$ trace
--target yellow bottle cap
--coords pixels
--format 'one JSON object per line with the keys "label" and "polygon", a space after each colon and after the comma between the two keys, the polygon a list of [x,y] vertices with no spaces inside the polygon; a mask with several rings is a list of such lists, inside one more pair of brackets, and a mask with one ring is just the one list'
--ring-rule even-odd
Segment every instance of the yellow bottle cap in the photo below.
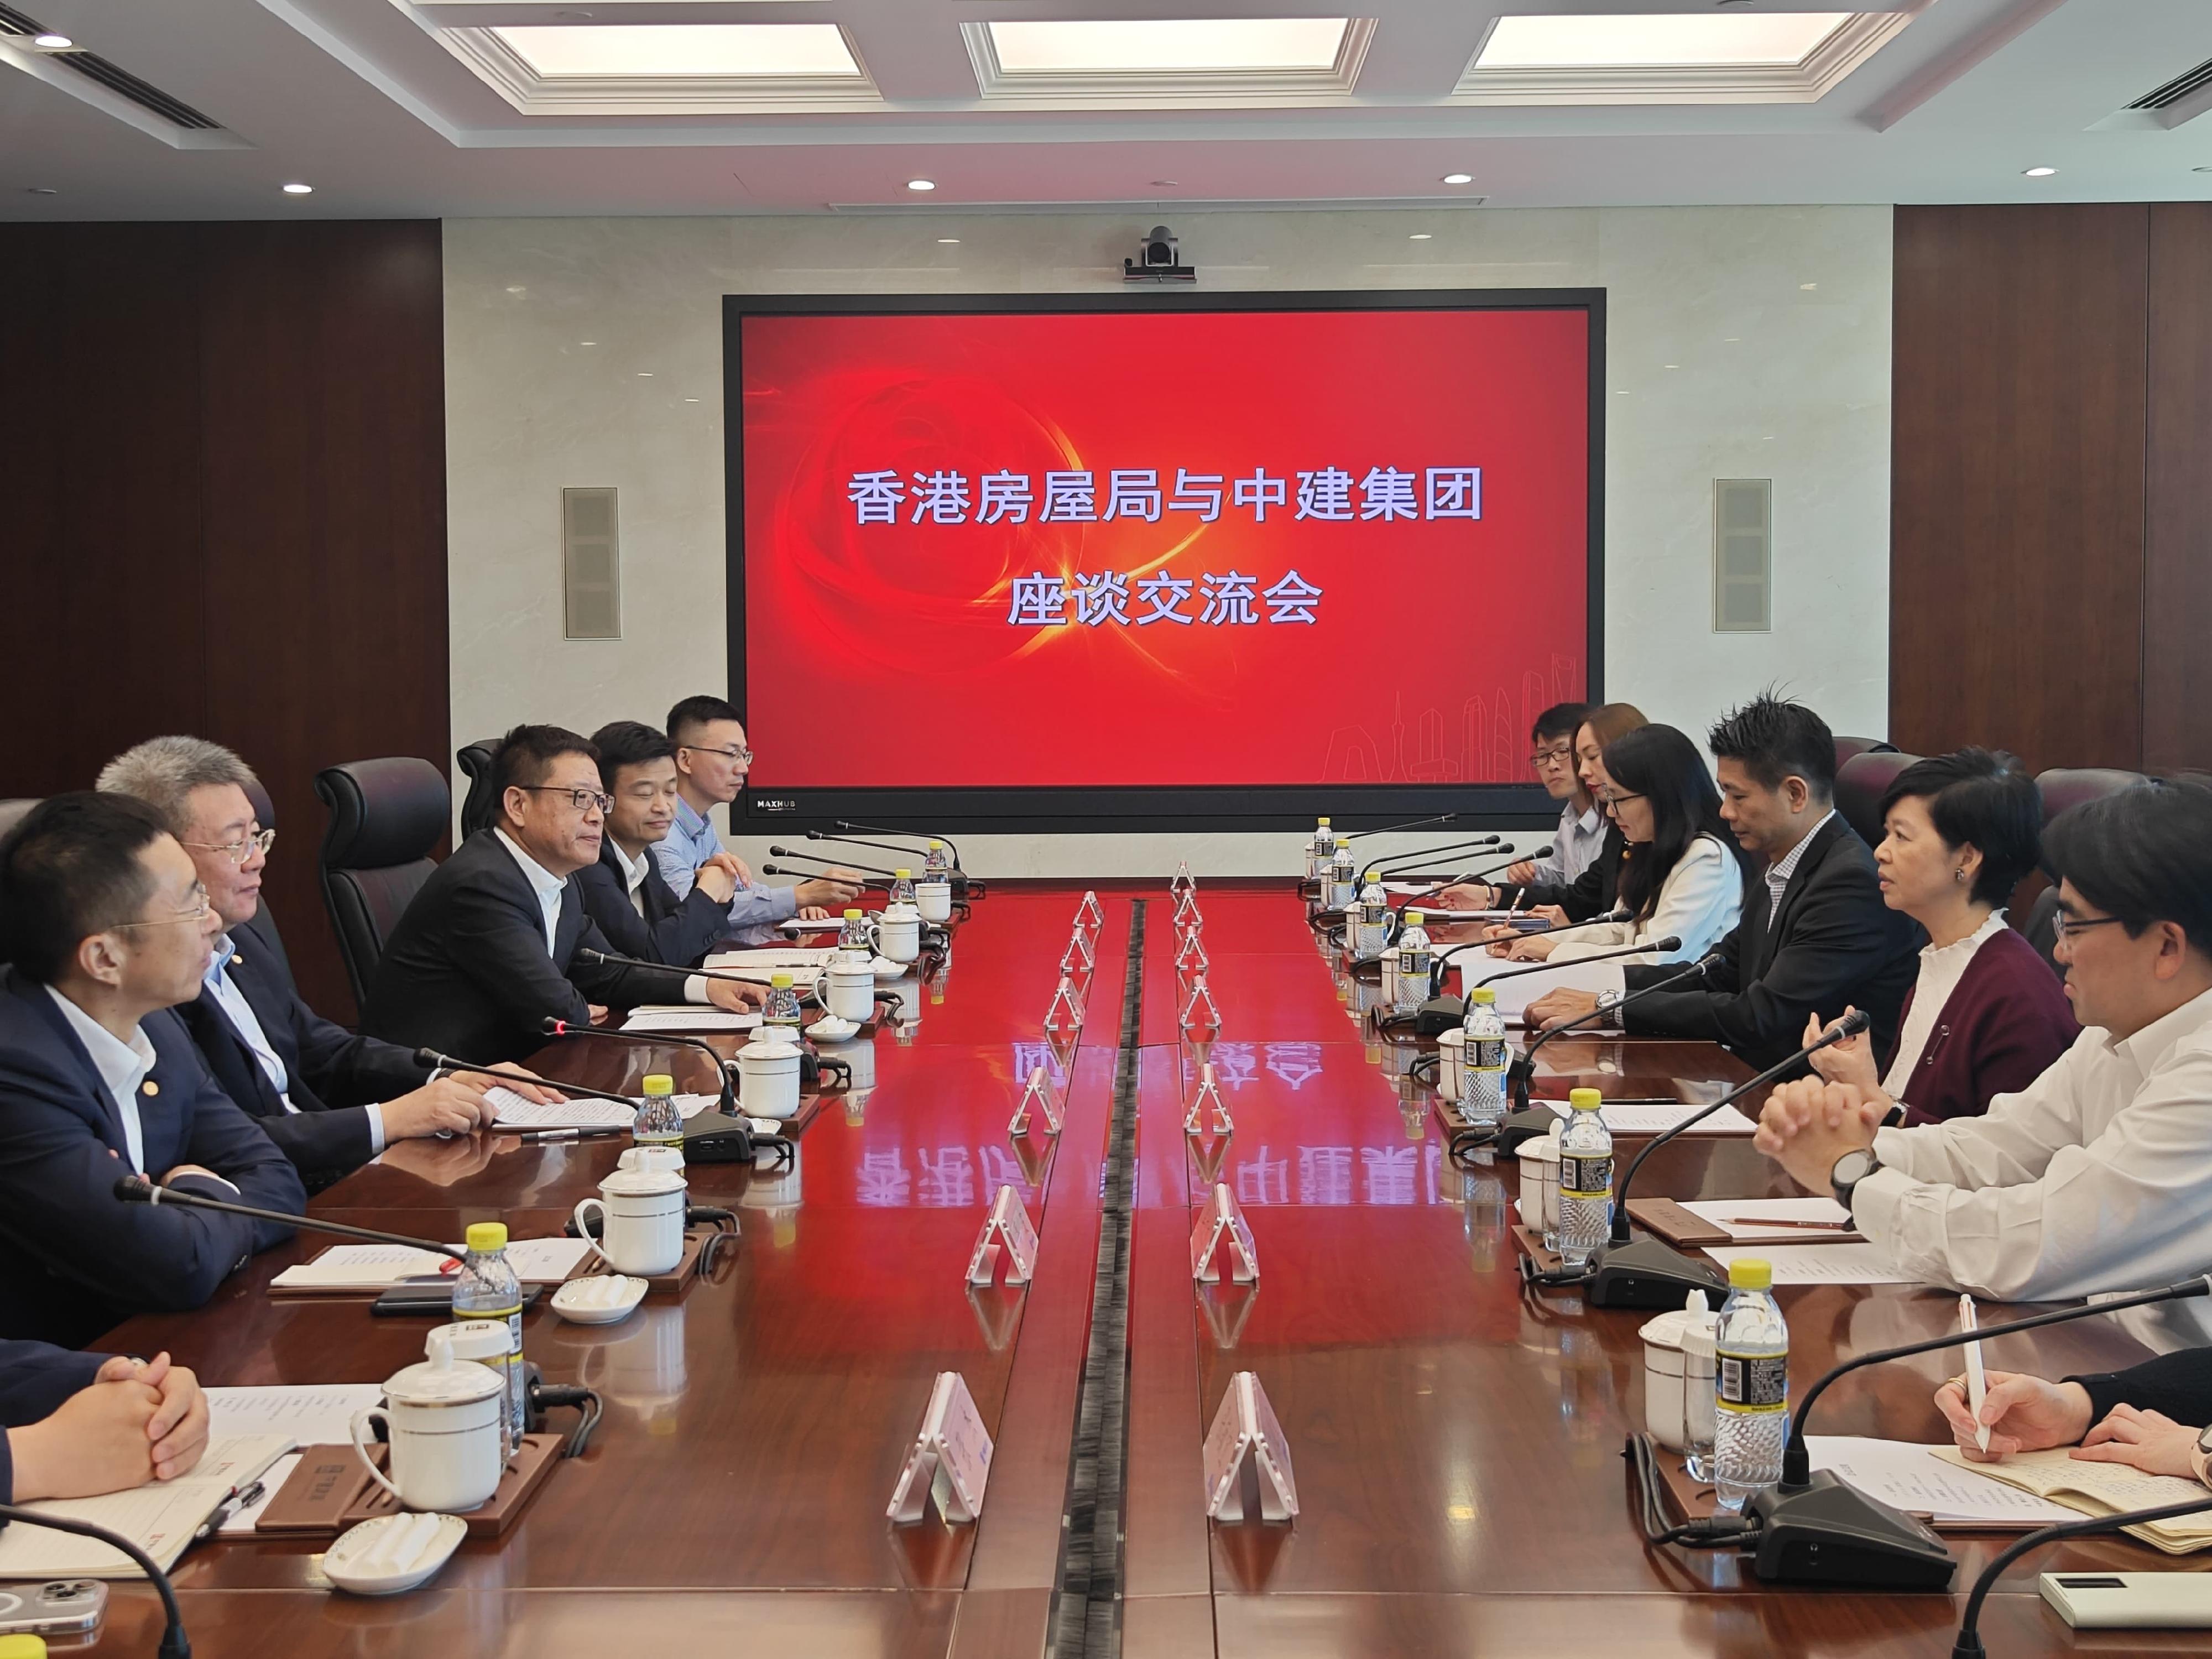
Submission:
{"label": "yellow bottle cap", "polygon": [[1738,1290],[1766,1291],[1771,1288],[1772,1277],[1771,1261],[1762,1259],[1739,1258],[1730,1261],[1729,1273],[1730,1287]]}
{"label": "yellow bottle cap", "polygon": [[1425,912],[1419,909],[1409,909],[1406,914],[1406,925],[1409,927],[1422,927],[1425,923]]}
{"label": "yellow bottle cap", "polygon": [[902,880],[911,880],[912,872],[910,869],[905,868],[900,868],[896,871],[896,878]]}
{"label": "yellow bottle cap", "polygon": [[788,972],[775,972],[771,975],[771,985],[775,988],[781,989],[792,988],[794,977]]}
{"label": "yellow bottle cap", "polygon": [[843,919],[848,921],[860,919],[863,915],[863,911],[858,908],[848,908],[843,911]]}
{"label": "yellow bottle cap", "polygon": [[1376,884],[1379,882],[1379,871],[1370,869],[1365,872],[1364,880],[1370,884]]}
{"label": "yellow bottle cap", "polygon": [[1348,846],[1350,838],[1348,836],[1338,836],[1336,839],[1336,845],[1341,848]]}
{"label": "yellow bottle cap", "polygon": [[1601,1091],[1595,1088],[1580,1087],[1571,1089],[1569,1097],[1570,1107],[1575,1110],[1597,1111],[1602,1107],[1602,1098]]}
{"label": "yellow bottle cap", "polygon": [[1492,1005],[1495,1003],[1496,994],[1493,988],[1487,987],[1476,987],[1468,993],[1469,1003],[1479,1005]]}
{"label": "yellow bottle cap", "polygon": [[932,850],[942,850],[945,844],[940,839],[931,839],[927,842],[927,849]]}
{"label": "yellow bottle cap", "polygon": [[469,1251],[488,1252],[505,1249],[508,1242],[508,1231],[505,1224],[501,1222],[480,1222],[469,1224],[465,1231],[465,1242]]}
{"label": "yellow bottle cap", "polygon": [[642,1092],[647,1096],[672,1095],[674,1091],[674,1082],[672,1075],[657,1073],[646,1075],[642,1080]]}
{"label": "yellow bottle cap", "polygon": [[1324,828],[1328,827],[1332,821],[1330,817],[1327,816],[1318,817],[1318,825]]}
{"label": "yellow bottle cap", "polygon": [[43,1637],[34,1633],[20,1632],[0,1636],[0,1659],[46,1659],[48,1649]]}

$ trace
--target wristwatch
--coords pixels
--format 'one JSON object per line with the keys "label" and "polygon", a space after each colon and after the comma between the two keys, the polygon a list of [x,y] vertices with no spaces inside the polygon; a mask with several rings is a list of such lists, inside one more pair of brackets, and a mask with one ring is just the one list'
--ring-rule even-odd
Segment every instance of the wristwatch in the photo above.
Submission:
{"label": "wristwatch", "polygon": [[2212,1487],[2212,1426],[2200,1431],[2191,1461],[2193,1476],[2201,1484]]}
{"label": "wristwatch", "polygon": [[1595,1011],[1604,1017],[1597,1023],[1604,1029],[1618,1029],[1620,1024],[1620,1017],[1618,1011],[1624,994],[1620,990],[1607,988],[1595,994]]}
{"label": "wristwatch", "polygon": [[1857,1183],[1874,1173],[1881,1166],[1871,1148],[1860,1148],[1846,1152],[1834,1164],[1831,1176],[1832,1190],[1836,1201],[1848,1212],[1851,1210],[1853,1192]]}

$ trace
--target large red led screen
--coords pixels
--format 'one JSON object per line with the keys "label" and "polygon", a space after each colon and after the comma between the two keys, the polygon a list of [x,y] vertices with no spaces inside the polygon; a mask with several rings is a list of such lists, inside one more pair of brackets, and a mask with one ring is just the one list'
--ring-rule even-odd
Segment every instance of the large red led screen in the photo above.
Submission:
{"label": "large red led screen", "polygon": [[754,791],[1527,783],[1526,731],[1537,709],[1587,690],[1591,559],[1591,312],[1565,305],[1517,308],[741,315],[737,356],[741,386],[742,655]]}

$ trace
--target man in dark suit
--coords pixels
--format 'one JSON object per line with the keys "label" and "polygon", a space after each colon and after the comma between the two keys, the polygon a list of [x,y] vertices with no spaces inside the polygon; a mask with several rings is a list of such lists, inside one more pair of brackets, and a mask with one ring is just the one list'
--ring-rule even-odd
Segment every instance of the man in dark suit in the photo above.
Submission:
{"label": "man in dark suit", "polygon": [[36,1341],[0,1340],[0,1504],[100,1495],[180,1475],[198,1463],[208,1440],[209,1418],[205,1397],[192,1370],[173,1364],[166,1352],[146,1363],[131,1358],[69,1351]]}
{"label": "man in dark suit", "polygon": [[[253,1115],[300,1170],[310,1192],[319,1190],[379,1155],[391,1140],[475,1130],[496,1116],[483,1100],[489,1079],[464,1074],[438,1079],[407,1049],[352,1033],[318,1015],[299,995],[279,934],[259,905],[263,873],[276,832],[262,829],[247,792],[254,775],[234,750],[195,737],[171,736],[146,740],[116,757],[101,771],[99,787],[136,797],[155,808],[190,855],[225,932],[216,939],[201,995],[178,1010],[223,1092]],[[541,1091],[520,1080],[514,1086],[536,1098]]]}
{"label": "man in dark suit", "polygon": [[501,789],[498,822],[470,838],[434,872],[410,904],[386,945],[362,1014],[364,1032],[410,1046],[426,1046],[483,1064],[516,1058],[542,1046],[549,1018],[585,1025],[601,1005],[623,1010],[645,1003],[708,1003],[738,1012],[765,1000],[765,988],[665,969],[617,966],[593,959],[613,947],[586,914],[575,872],[599,861],[608,803],[601,789],[595,752],[586,738],[559,727],[520,725],[503,738],[494,764]]}
{"label": "man in dark suit", "polygon": [[[1833,738],[1818,714],[1794,702],[1763,695],[1724,718],[1708,734],[1723,797],[1721,813],[1742,846],[1764,861],[1747,875],[1740,922],[1717,946],[1722,959],[1697,989],[1656,992],[1621,1008],[1620,1020],[1629,1032],[1717,1040],[1763,1070],[1800,1048],[1806,1021],[1812,1012],[1855,1006],[1870,1014],[1876,1051],[1893,1043],[1901,1001],[1915,981],[1923,933],[1916,922],[1884,905],[1870,849],[1832,808]],[[1588,993],[1558,988],[1530,1005],[1530,1020],[1551,1024],[1596,1011],[1599,999]],[[1679,965],[1631,966],[1624,973],[1624,995],[1679,972]]]}
{"label": "man in dark suit", "polygon": [[678,781],[674,744],[664,733],[640,721],[616,721],[592,734],[602,787],[611,802],[599,861],[577,873],[587,913],[620,954],[673,966],[694,966],[729,932],[727,910],[738,884],[738,866],[729,854],[718,854],[697,868],[692,889],[679,899],[656,866],[652,848],[665,837],[675,820]]}
{"label": "man in dark suit", "polygon": [[289,1212],[306,1199],[298,1173],[259,1127],[219,1090],[173,1008],[198,994],[218,922],[190,860],[151,808],[129,797],[88,793],[51,797],[29,813],[0,845],[0,928],[10,966],[0,975],[0,1334],[76,1344],[137,1313],[198,1308],[253,1253],[291,1237],[288,1227],[186,1207],[119,1203],[113,1194],[118,1177],[139,1172],[189,1192]]}

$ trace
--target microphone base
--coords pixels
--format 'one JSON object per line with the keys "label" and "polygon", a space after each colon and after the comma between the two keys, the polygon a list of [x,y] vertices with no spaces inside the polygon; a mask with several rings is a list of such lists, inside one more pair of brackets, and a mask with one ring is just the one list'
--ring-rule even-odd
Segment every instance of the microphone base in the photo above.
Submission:
{"label": "microphone base", "polygon": [[1593,1306],[1661,1310],[1681,1309],[1692,1291],[1704,1291],[1713,1306],[1729,1293],[1728,1281],[1711,1265],[1682,1255],[1656,1238],[1645,1238],[1626,1245],[1605,1247],[1592,1261],[1583,1287],[1584,1302]]}
{"label": "microphone base", "polygon": [[1512,1157],[1525,1141],[1547,1137],[1558,1118],[1548,1108],[1536,1107],[1511,1111],[1500,1122],[1493,1144],[1499,1157]]}
{"label": "microphone base", "polygon": [[1854,1489],[1826,1472],[1815,1472],[1802,1488],[1771,1488],[1753,1495],[1744,1512],[1761,1522],[1753,1560],[1753,1571],[1761,1581],[1873,1589],[1943,1590],[1950,1585],[1957,1564],[1938,1536],[1920,1522]]}
{"label": "microphone base", "polygon": [[756,1149],[750,1132],[741,1118],[720,1111],[704,1111],[697,1114],[685,1123],[682,1147],[686,1164],[752,1164]]}
{"label": "microphone base", "polygon": [[1465,1004],[1462,999],[1448,995],[1431,998],[1422,1005],[1414,1016],[1413,1032],[1416,1036],[1437,1036],[1447,1030],[1459,1029],[1464,1022]]}

